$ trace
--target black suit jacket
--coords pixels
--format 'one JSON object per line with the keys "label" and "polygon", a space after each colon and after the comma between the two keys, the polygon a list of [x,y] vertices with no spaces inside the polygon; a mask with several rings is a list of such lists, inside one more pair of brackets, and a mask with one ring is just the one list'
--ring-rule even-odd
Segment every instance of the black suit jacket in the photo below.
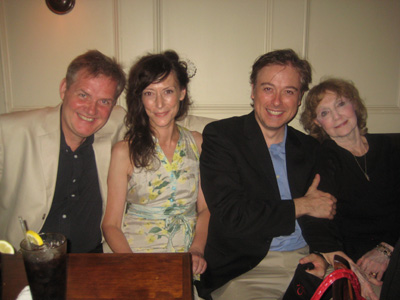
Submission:
{"label": "black suit jacket", "polygon": [[[208,297],[212,291],[220,287],[232,279],[254,268],[266,255],[273,237],[291,234],[295,228],[295,209],[293,201],[281,201],[280,194],[270,154],[261,130],[252,111],[249,115],[217,121],[207,125],[203,132],[203,140],[200,167],[202,188],[211,214],[208,233],[208,238],[205,250],[205,256],[208,266],[206,271],[201,277],[201,281],[196,284],[200,296],[204,298]],[[286,145],[286,154],[288,177],[292,198],[304,196],[314,176],[313,171],[318,143],[315,139],[288,126]],[[303,231],[304,236],[309,244],[313,242],[314,236],[310,235],[311,241]],[[299,223],[303,230],[302,222],[300,217]],[[316,247],[317,251],[323,249]]]}

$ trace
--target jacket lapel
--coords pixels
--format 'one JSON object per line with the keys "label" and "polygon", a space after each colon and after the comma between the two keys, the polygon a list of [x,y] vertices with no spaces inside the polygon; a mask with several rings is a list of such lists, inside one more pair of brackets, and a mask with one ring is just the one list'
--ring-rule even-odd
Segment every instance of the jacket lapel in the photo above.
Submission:
{"label": "jacket lapel", "polygon": [[41,164],[43,168],[43,174],[45,183],[46,191],[46,198],[48,207],[51,205],[54,194],[57,176],[59,158],[60,146],[60,109],[61,105],[59,105],[51,111],[46,115],[46,119],[43,123],[43,127],[39,129],[37,137],[39,141],[40,149],[37,149],[41,160]]}
{"label": "jacket lapel", "polygon": [[291,192],[293,198],[301,197],[305,194],[306,190],[304,190],[304,187],[308,187],[310,178],[308,178],[307,174],[310,174],[310,171],[313,166],[313,162],[312,158],[314,153],[305,153],[304,147],[299,139],[295,134],[294,129],[288,126],[286,145],[286,154],[288,179]]}
{"label": "jacket lapel", "polygon": [[266,185],[272,188],[271,192],[275,195],[274,199],[280,199],[280,195],[279,190],[277,183],[273,165],[268,148],[261,130],[255,118],[254,111],[245,117],[244,123],[244,127],[245,139],[248,146],[249,152],[248,159],[254,169],[260,170],[260,174],[264,179]]}
{"label": "jacket lapel", "polygon": [[95,134],[94,139],[93,148],[95,155],[95,159],[96,163],[99,182],[100,190],[103,201],[103,212],[105,211],[105,207],[107,198],[107,179],[109,166],[110,162],[112,146],[110,140],[110,134],[107,127],[103,127],[99,132]]}

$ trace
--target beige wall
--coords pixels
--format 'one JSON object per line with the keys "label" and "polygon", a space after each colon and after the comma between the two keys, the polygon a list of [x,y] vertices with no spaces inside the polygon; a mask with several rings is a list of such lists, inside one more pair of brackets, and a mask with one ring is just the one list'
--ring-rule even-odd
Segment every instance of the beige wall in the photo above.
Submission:
{"label": "beige wall", "polygon": [[[191,92],[194,103],[191,113],[213,118],[223,118],[247,113],[251,110],[249,75],[251,65],[258,56],[270,50],[289,47],[310,60],[314,70],[313,84],[318,83],[323,76],[340,76],[354,81],[368,107],[370,132],[400,132],[400,1],[392,0],[200,0],[76,0],[76,6],[69,14],[61,16],[53,14],[47,8],[44,0],[0,0],[0,113],[58,104],[58,87],[68,64],[74,57],[89,49],[95,48],[120,60],[128,70],[135,59],[148,51],[153,52],[172,48],[197,66],[197,73],[191,84]],[[295,119],[294,127],[301,128]]]}

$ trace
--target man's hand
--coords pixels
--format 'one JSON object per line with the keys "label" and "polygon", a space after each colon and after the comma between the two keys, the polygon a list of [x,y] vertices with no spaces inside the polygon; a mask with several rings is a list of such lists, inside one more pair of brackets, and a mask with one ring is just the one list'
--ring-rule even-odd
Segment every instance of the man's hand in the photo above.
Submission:
{"label": "man's hand", "polygon": [[302,264],[311,263],[314,265],[314,269],[310,270],[306,270],[306,272],[313,274],[313,275],[318,277],[321,279],[323,279],[328,266],[328,265],[327,261],[320,256],[316,254],[311,254],[307,256],[301,259],[300,259],[299,263]]}
{"label": "man's hand", "polygon": [[317,189],[320,181],[320,177],[317,173],[312,183],[304,197],[294,199],[296,215],[296,219],[304,215],[307,215],[319,218],[333,219],[336,213],[336,203],[337,201],[335,197],[328,193],[323,192]]}

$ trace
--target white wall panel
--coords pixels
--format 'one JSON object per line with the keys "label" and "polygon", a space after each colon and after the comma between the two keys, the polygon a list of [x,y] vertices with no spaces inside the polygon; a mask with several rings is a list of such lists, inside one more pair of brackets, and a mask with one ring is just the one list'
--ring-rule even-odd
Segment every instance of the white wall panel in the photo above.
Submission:
{"label": "white wall panel", "polygon": [[73,10],[65,15],[56,15],[47,8],[45,1],[31,0],[3,0],[3,4],[5,19],[5,26],[7,41],[6,53],[2,51],[2,57],[6,58],[8,73],[6,74],[11,84],[7,88],[11,91],[7,96],[8,111],[26,109],[56,104],[60,102],[58,90],[60,81],[64,77],[67,66],[73,58],[87,50],[96,48],[108,55],[115,55],[114,22],[114,1],[104,0],[93,0],[77,1]]}
{"label": "white wall panel", "polygon": [[7,96],[10,92],[10,85],[8,65],[7,37],[6,33],[4,1],[0,1],[0,114],[6,112],[7,112],[6,100],[11,97]]}
{"label": "white wall panel", "polygon": [[[61,16],[51,13],[47,8],[44,0],[0,0],[0,83],[0,113],[16,110],[53,105],[59,102],[58,87],[68,64],[74,57],[89,49],[96,48],[108,55],[115,56],[123,63],[127,72],[138,57],[148,52],[156,52],[172,48],[197,66],[197,75],[192,79],[191,90],[194,103],[192,113],[215,118],[221,118],[244,114],[251,110],[249,77],[252,63],[260,55],[270,50],[290,47],[311,61],[314,71],[314,84],[327,75],[344,77],[355,82],[366,102],[369,113],[369,127],[371,132],[400,132],[400,34],[400,0],[253,0],[249,1],[235,0],[79,0],[71,13]],[[297,119],[291,122],[300,129]]]}
{"label": "white wall panel", "polygon": [[314,83],[318,83],[322,77],[331,76],[342,77],[353,81],[359,90],[367,106],[370,117],[368,124],[371,132],[400,132],[399,107],[400,73],[400,1],[387,0],[383,1],[354,1],[338,0],[336,1],[312,1],[310,9],[309,57],[314,67]]}
{"label": "white wall panel", "polygon": [[154,33],[158,30],[157,25],[158,23],[156,10],[157,8],[157,1],[143,0],[118,0],[119,14],[119,42],[121,51],[120,56],[126,70],[128,70],[136,59],[148,52],[155,52],[156,48],[157,39]]}
{"label": "white wall panel", "polygon": [[291,48],[303,57],[307,55],[308,37],[308,0],[276,0],[270,2],[272,11],[270,15],[271,28],[272,30],[270,34],[271,43],[271,47],[266,50],[271,50],[287,48]]}
{"label": "white wall panel", "polygon": [[194,106],[193,113],[214,117],[225,117],[247,113],[251,110],[250,88],[249,81],[250,68],[257,56],[265,52],[266,38],[266,1],[251,1],[251,6],[248,1],[234,0],[225,0],[217,1],[211,0],[197,1],[178,0],[174,1],[162,1],[162,49],[174,49],[179,53],[193,61],[197,68],[197,74],[192,80],[191,89]]}

